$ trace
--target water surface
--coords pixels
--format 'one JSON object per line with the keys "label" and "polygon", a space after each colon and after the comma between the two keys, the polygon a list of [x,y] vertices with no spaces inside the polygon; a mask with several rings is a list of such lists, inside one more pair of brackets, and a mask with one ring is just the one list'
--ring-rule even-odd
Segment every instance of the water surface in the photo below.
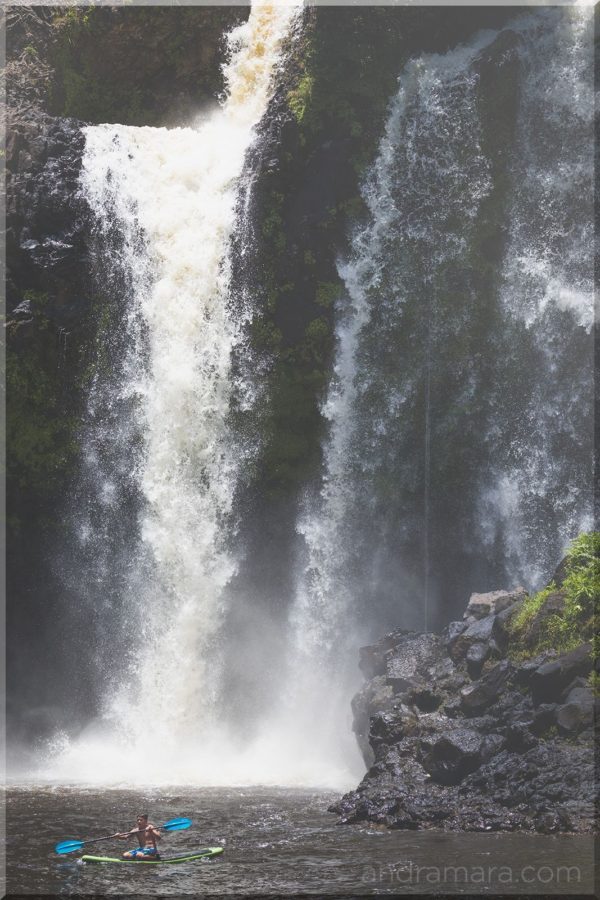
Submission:
{"label": "water surface", "polygon": [[[350,896],[386,893],[592,894],[593,850],[591,837],[566,835],[552,836],[436,833],[432,832],[383,831],[373,827],[340,826],[327,808],[338,796],[326,791],[274,788],[134,789],[11,787],[7,792],[8,892],[12,894],[114,894],[151,896],[265,894],[286,896],[301,893]],[[54,843],[69,838],[84,839],[133,826],[137,811],[147,811],[155,824],[183,815],[193,819],[193,828],[163,836],[162,855],[217,845],[225,846],[224,856],[209,861],[161,867],[107,866],[84,865],[76,859],[83,853],[60,857],[53,853]],[[123,841],[107,841],[88,847],[85,852],[116,855],[124,849]]]}

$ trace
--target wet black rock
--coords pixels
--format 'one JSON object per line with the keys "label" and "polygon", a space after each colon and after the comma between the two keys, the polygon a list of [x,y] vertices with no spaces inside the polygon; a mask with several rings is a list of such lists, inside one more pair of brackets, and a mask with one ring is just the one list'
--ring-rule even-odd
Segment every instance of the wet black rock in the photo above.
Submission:
{"label": "wet black rock", "polygon": [[483,737],[479,732],[465,728],[455,728],[444,733],[421,739],[421,762],[425,770],[437,781],[442,784],[458,784],[465,776],[478,768],[482,759]]}
{"label": "wet black rock", "polygon": [[497,698],[500,692],[506,684],[513,670],[512,666],[508,660],[503,660],[491,669],[477,682],[463,689],[461,693],[461,707],[465,715],[475,715],[488,708]]}
{"label": "wet black rock", "polygon": [[559,707],[556,712],[556,721],[559,732],[566,734],[575,733],[593,724],[595,700],[592,691],[588,686],[573,688],[569,693],[565,704]]}
{"label": "wet black rock", "polygon": [[[490,831],[586,832],[592,830],[594,803],[594,776],[592,738],[595,700],[587,679],[592,663],[589,643],[561,656],[551,649],[530,660],[510,660],[510,631],[506,623],[523,602],[521,592],[493,592],[485,602],[471,602],[465,620],[448,625],[441,636],[397,631],[361,651],[361,667],[368,680],[353,702],[354,726],[368,769],[360,785],[332,807],[342,822],[370,822],[396,829],[431,828],[449,830]],[[506,598],[497,603],[495,613],[488,599]]]}
{"label": "wet black rock", "polygon": [[563,689],[577,676],[588,675],[592,668],[591,644],[587,643],[581,645],[569,653],[543,663],[531,675],[530,683],[532,696],[535,703],[550,702],[559,695]]}
{"label": "wet black rock", "polygon": [[495,617],[491,614],[483,618],[474,620],[465,630],[456,636],[454,640],[449,643],[449,650],[451,658],[455,661],[465,658],[470,648],[476,644],[487,644],[492,638],[492,631]]}
{"label": "wet black rock", "polygon": [[484,664],[490,655],[492,648],[490,643],[474,643],[469,649],[466,655],[466,663],[469,674],[472,678],[477,678],[481,673]]}
{"label": "wet black rock", "polygon": [[527,595],[526,589],[520,587],[510,591],[497,591],[485,593],[476,593],[472,594],[464,614],[465,619],[472,617],[476,619],[480,619],[492,614],[498,614],[511,606],[516,602],[523,600]]}

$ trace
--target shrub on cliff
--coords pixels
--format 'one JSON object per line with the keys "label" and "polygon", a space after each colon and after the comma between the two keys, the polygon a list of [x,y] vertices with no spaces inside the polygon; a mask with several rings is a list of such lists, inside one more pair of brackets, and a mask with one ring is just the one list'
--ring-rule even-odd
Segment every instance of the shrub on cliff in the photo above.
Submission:
{"label": "shrub on cliff", "polygon": [[511,655],[518,657],[533,655],[552,648],[562,652],[567,651],[594,636],[594,616],[600,596],[600,531],[580,534],[572,543],[565,558],[558,568],[553,581],[539,592],[527,598],[510,623],[512,642]]}

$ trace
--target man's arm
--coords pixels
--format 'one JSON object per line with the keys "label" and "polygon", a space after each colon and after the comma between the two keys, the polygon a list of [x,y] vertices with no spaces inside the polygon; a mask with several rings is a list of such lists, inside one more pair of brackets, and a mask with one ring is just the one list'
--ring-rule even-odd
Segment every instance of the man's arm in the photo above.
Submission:
{"label": "man's arm", "polygon": [[156,841],[162,840],[161,839],[161,834],[157,827],[153,825],[149,825],[147,829],[147,833],[148,831]]}

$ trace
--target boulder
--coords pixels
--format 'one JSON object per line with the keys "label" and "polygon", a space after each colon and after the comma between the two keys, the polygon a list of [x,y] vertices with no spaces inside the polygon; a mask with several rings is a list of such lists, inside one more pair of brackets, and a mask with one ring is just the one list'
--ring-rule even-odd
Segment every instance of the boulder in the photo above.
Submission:
{"label": "boulder", "polygon": [[570,652],[562,656],[544,663],[533,672],[530,679],[530,686],[533,699],[536,704],[547,702],[555,702],[560,696],[565,687],[577,676],[585,676],[591,671],[592,665],[591,652],[592,648],[590,642],[579,646]]}
{"label": "boulder", "polygon": [[370,721],[369,738],[370,743],[376,754],[378,749],[381,744],[392,745],[399,742],[404,736],[406,732],[406,727],[405,718],[401,713],[393,712],[382,712],[372,717]]}
{"label": "boulder", "polygon": [[424,768],[434,780],[441,784],[450,785],[458,784],[464,777],[477,769],[482,761],[482,749],[484,738],[477,732],[467,728],[454,728],[440,735],[423,738],[420,744],[420,760]]}
{"label": "boulder", "polygon": [[488,734],[484,736],[481,747],[481,756],[482,762],[487,762],[504,749],[507,740],[501,735],[497,734]]}
{"label": "boulder", "polygon": [[470,716],[476,715],[483,711],[493,703],[508,681],[513,671],[513,667],[508,660],[503,660],[487,672],[480,680],[465,688],[461,692],[461,708],[465,715]]}
{"label": "boulder", "polygon": [[398,645],[404,635],[412,633],[404,630],[397,630],[387,634],[375,644],[359,648],[359,667],[366,678],[371,679],[378,676],[385,675],[386,671],[386,663],[391,651]]}
{"label": "boulder", "polygon": [[514,678],[517,685],[524,686],[528,686],[534,673],[539,667],[545,663],[556,659],[557,655],[556,650],[549,650],[533,658],[525,660],[516,666]]}
{"label": "boulder", "polygon": [[424,634],[410,633],[404,635],[386,661],[386,683],[391,686],[395,693],[400,693],[412,690],[421,690],[428,687],[431,680],[431,669],[440,660],[443,645],[439,636],[428,633]]}
{"label": "boulder", "polygon": [[556,722],[559,732],[563,734],[569,734],[576,733],[584,728],[592,725],[594,718],[594,706],[595,702],[592,690],[588,687],[575,687],[569,692],[566,703],[558,707],[556,714]]}
{"label": "boulder", "polygon": [[461,634],[465,631],[468,626],[468,623],[464,621],[453,621],[443,630],[442,635],[443,642],[446,649],[449,653],[451,647],[459,636]]}
{"label": "boulder", "polygon": [[506,609],[518,601],[524,599],[527,595],[527,591],[522,587],[518,587],[511,591],[500,590],[486,593],[472,593],[462,618],[466,619],[472,617],[478,620],[483,618],[491,614],[497,614]]}
{"label": "boulder", "polygon": [[561,699],[566,702],[571,692],[572,692],[579,688],[589,691],[590,689],[590,685],[588,679],[584,678],[578,675],[574,680],[570,682],[566,688],[563,691],[561,695]]}
{"label": "boulder", "polygon": [[495,616],[489,615],[484,618],[474,621],[463,631],[456,636],[448,645],[448,651],[452,659],[456,663],[465,658],[470,647],[474,644],[487,644],[492,638],[493,625]]}
{"label": "boulder", "polygon": [[490,643],[474,643],[469,648],[466,655],[466,660],[467,670],[472,679],[479,678],[484,664],[490,655],[491,649]]}
{"label": "boulder", "polygon": [[556,724],[556,718],[557,704],[541,704],[536,708],[530,728],[534,735],[539,736],[543,734]]}
{"label": "boulder", "polygon": [[528,727],[530,723],[516,722],[506,728],[506,746],[509,751],[519,753],[524,753],[536,745],[537,740]]}

